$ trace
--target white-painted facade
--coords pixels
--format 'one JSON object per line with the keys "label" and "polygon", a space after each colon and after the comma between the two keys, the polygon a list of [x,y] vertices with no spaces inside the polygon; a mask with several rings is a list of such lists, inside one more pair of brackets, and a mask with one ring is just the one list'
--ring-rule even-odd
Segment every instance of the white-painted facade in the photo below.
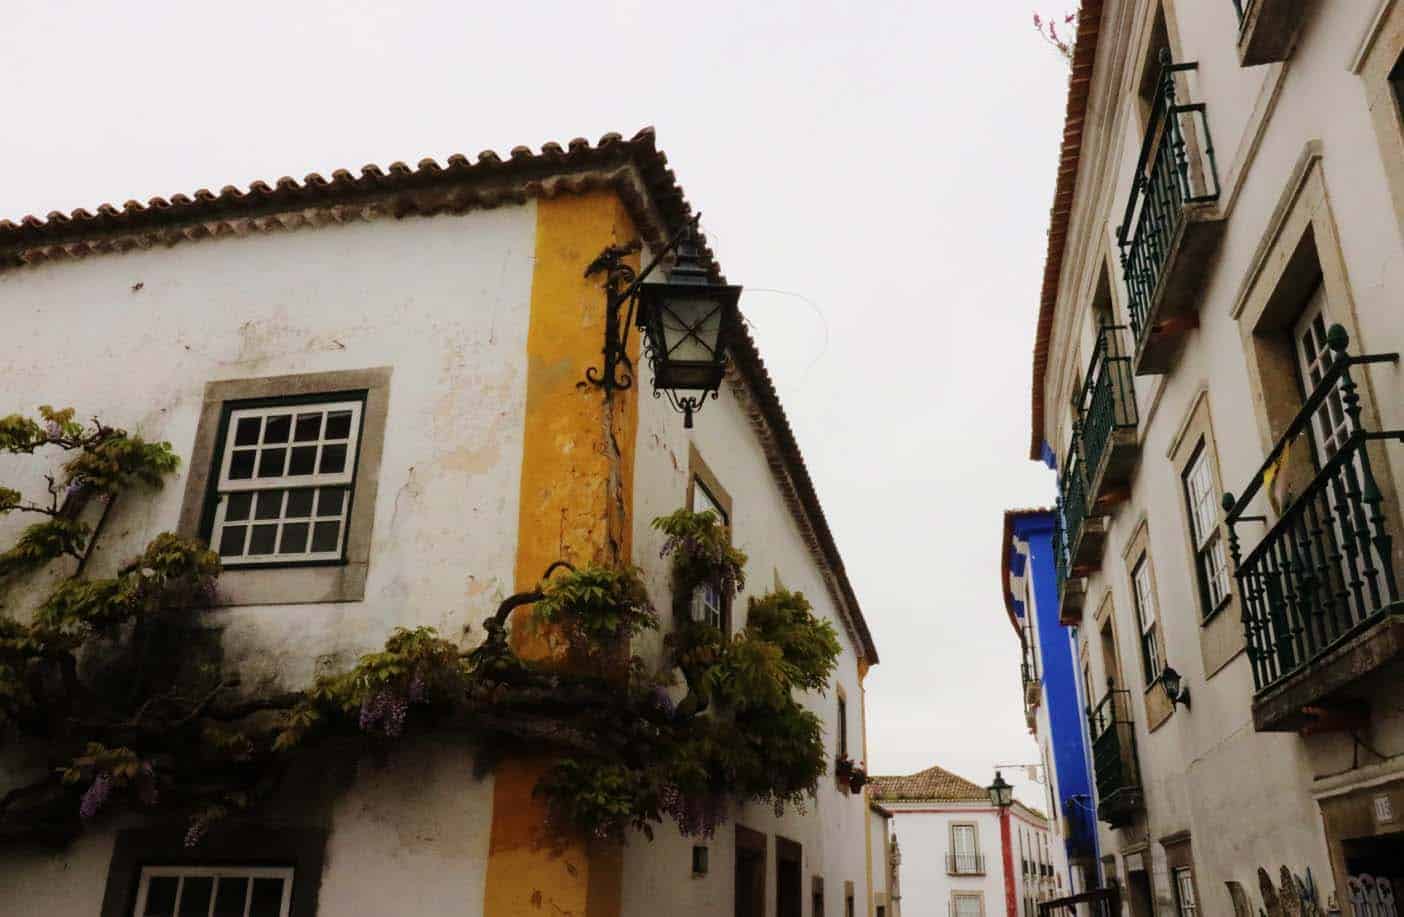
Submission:
{"label": "white-painted facade", "polygon": [[[1178,101],[1205,105],[1208,131],[1196,127],[1189,147],[1202,155],[1211,136],[1222,193],[1198,215],[1222,234],[1206,253],[1172,269],[1196,289],[1176,305],[1191,318],[1157,328],[1176,352],[1159,371],[1135,375],[1135,465],[1123,487],[1102,497],[1106,544],[1080,572],[1085,603],[1077,633],[1083,685],[1097,704],[1110,677],[1123,690],[1142,796],[1125,825],[1100,828],[1105,871],[1127,891],[1128,914],[1187,914],[1187,892],[1198,896],[1199,914],[1257,913],[1260,867],[1277,882],[1281,869],[1315,879],[1321,906],[1351,911],[1347,877],[1363,870],[1364,852],[1400,842],[1392,826],[1369,815],[1373,797],[1397,798],[1404,775],[1404,723],[1393,700],[1401,676],[1396,664],[1377,668],[1349,694],[1369,709],[1342,726],[1340,696],[1299,703],[1290,713],[1322,720],[1268,730],[1255,726],[1254,709],[1278,695],[1255,694],[1253,662],[1244,651],[1243,594],[1235,581],[1224,610],[1205,612],[1187,486],[1197,449],[1208,449],[1212,495],[1244,493],[1304,398],[1293,354],[1297,318],[1324,296],[1326,320],[1350,331],[1350,354],[1394,353],[1404,345],[1404,184],[1404,129],[1399,102],[1398,65],[1404,52],[1404,6],[1391,0],[1309,5],[1257,0],[1241,29],[1233,3],[1216,0],[1109,0],[1084,4],[1083,17],[1100,16],[1087,111],[1079,123],[1081,151],[1051,325],[1046,373],[1035,381],[1044,421],[1036,430],[1066,472],[1077,398],[1103,321],[1128,325],[1130,296],[1116,241],[1142,146],[1147,108],[1139,90],[1163,46],[1175,62],[1199,65],[1176,78]],[[1404,376],[1396,363],[1355,368],[1369,430],[1404,429]],[[1369,448],[1384,494],[1383,513],[1397,534],[1404,453],[1397,441]],[[1285,513],[1262,488],[1243,515],[1267,518],[1235,526],[1245,559]],[[1279,23],[1294,37],[1272,61],[1244,66],[1239,52]],[[1157,674],[1168,664],[1183,676],[1192,703],[1172,705]],[[1311,479],[1310,456],[1298,451],[1297,495]],[[1150,670],[1143,658],[1142,626],[1157,642]],[[1229,538],[1216,499],[1211,521]],[[1135,582],[1138,567],[1150,573],[1138,598]],[[1397,536],[1390,564],[1400,570]]]}
{"label": "white-painted facade", "polygon": [[[985,916],[1034,917],[1037,902],[1053,897],[1056,886],[1052,858],[1058,843],[1044,816],[1016,801],[1009,809],[1009,868],[1006,873],[1005,850],[999,810],[986,801],[893,800],[883,800],[882,806],[893,813],[892,830],[898,836],[902,855],[902,906],[905,913],[963,917],[968,913]],[[1011,876],[1014,911],[1009,910],[1005,875]]]}
{"label": "white-painted facade", "polygon": [[[471,647],[502,597],[514,591],[537,204],[531,200],[494,209],[249,234],[0,270],[0,310],[6,317],[6,366],[0,377],[0,413],[31,412],[40,404],[70,405],[190,456],[207,382],[389,368],[389,397],[363,600],[226,606],[205,613],[204,623],[221,634],[224,665],[248,692],[302,689],[319,673],[346,669],[398,627],[429,625]],[[327,832],[318,906],[322,914],[482,914],[494,780],[473,778],[471,750],[446,738],[392,754],[389,763],[327,760],[292,776],[285,807],[262,816],[270,824],[311,825]],[[779,583],[804,592],[820,616],[834,622],[844,648],[831,692],[803,699],[823,718],[831,751],[836,749],[836,691],[848,700],[848,746],[855,761],[865,758],[860,673],[853,626],[836,607],[808,535],[785,500],[745,407],[746,385],[733,379],[688,432],[640,367],[638,452],[634,472],[634,559],[660,609],[668,609],[668,566],[649,520],[686,504],[689,447],[700,452],[733,499],[732,538],[750,557],[747,593],[736,599],[735,629],[744,625],[745,600]],[[681,838],[670,822],[659,827],[655,841],[633,836],[625,848],[622,914],[712,915],[732,912],[735,825],[763,833],[768,843],[766,913],[775,914],[775,836],[802,846],[805,900],[812,875],[825,879],[832,914],[850,887],[860,913],[870,913],[867,801],[828,778],[804,813],[738,805],[713,839]],[[63,851],[7,850],[0,860],[0,911],[19,916],[97,912],[102,904],[117,831],[138,821],[100,820]],[[177,528],[188,465],[159,492],[118,504],[89,567],[93,575],[109,574],[159,532]],[[44,466],[26,457],[0,456],[0,480],[26,491],[43,485]],[[0,793],[45,766],[8,742],[0,752]],[[46,578],[36,577],[4,612],[25,615],[44,592]],[[649,635],[635,650],[654,663],[660,659],[661,635]],[[693,845],[709,846],[709,871],[693,875]],[[0,543],[11,541],[25,520],[0,517]],[[584,365],[560,368],[584,379]]]}

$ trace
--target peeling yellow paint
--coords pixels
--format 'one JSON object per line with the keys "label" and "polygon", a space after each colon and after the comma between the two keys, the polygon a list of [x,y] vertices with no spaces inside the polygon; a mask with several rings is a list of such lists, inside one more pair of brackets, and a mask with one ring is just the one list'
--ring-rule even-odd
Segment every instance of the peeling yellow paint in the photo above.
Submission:
{"label": "peeling yellow paint", "polygon": [[[539,201],[527,352],[527,381],[515,580],[518,591],[533,589],[551,562],[620,564],[631,557],[632,482],[637,422],[636,391],[616,392],[611,400],[584,379],[587,366],[598,365],[604,337],[605,299],[600,277],[583,278],[584,268],[608,245],[633,240],[635,231],[618,197],[605,191]],[[554,837],[545,829],[545,809],[531,792],[550,759],[505,760],[495,776],[490,848],[484,907],[485,917],[525,917],[544,913],[582,917],[618,917],[622,892],[622,854],[613,845],[591,845],[586,839]],[[565,640],[554,639],[549,627],[512,629],[511,646],[523,658],[558,667],[567,665]],[[633,335],[631,358],[637,358],[637,335]]]}

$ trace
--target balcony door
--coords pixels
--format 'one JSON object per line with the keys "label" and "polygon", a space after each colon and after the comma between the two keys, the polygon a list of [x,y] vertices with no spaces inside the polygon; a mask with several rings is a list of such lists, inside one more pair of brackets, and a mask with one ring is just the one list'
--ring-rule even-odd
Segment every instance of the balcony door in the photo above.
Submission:
{"label": "balcony door", "polygon": [[[1325,286],[1319,284],[1294,328],[1294,346],[1304,399],[1308,398],[1325,376],[1332,362],[1331,352],[1326,340],[1326,333],[1332,321],[1326,307]],[[1310,427],[1315,458],[1319,466],[1335,456],[1345,444],[1350,434],[1349,420],[1345,412],[1340,392],[1338,388],[1326,398],[1314,413]]]}

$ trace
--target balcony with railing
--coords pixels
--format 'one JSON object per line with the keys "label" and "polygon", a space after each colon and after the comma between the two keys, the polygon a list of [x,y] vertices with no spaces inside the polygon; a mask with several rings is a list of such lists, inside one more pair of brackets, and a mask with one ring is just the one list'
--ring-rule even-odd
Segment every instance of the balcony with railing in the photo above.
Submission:
{"label": "balcony with railing", "polygon": [[947,874],[956,876],[969,875],[979,876],[985,874],[985,858],[980,853],[947,853],[946,858]]}
{"label": "balcony with railing", "polygon": [[1093,917],[1119,917],[1122,913],[1119,889],[1110,887],[1063,897],[1037,904],[1038,917],[1082,917],[1087,914]]}
{"label": "balcony with railing", "polygon": [[1290,54],[1305,13],[1306,0],[1231,0],[1237,14],[1238,28],[1238,52],[1241,66],[1250,66],[1286,60]]}
{"label": "balcony with railing", "polygon": [[1223,233],[1223,221],[1217,207],[1220,191],[1215,155],[1204,103],[1180,103],[1176,77],[1197,69],[1197,63],[1173,63],[1166,52],[1124,214],[1117,236],[1135,345],[1134,366],[1136,374],[1167,373],[1187,332],[1197,325],[1198,294],[1207,275],[1206,265]]}
{"label": "balcony with railing", "polygon": [[1086,586],[1085,577],[1099,568],[1107,531],[1107,521],[1091,502],[1083,450],[1081,420],[1074,422],[1073,433],[1062,475],[1059,480],[1058,524],[1055,528],[1055,561],[1058,570],[1060,595],[1060,622],[1066,625],[1080,622]]}
{"label": "balcony with railing", "polygon": [[1082,453],[1088,486],[1086,499],[1094,507],[1104,508],[1124,498],[1138,454],[1137,425],[1138,419],[1130,352],[1125,336],[1126,326],[1108,325],[1100,329],[1088,367],[1079,406]]}
{"label": "balcony with railing", "polygon": [[[1404,660],[1404,606],[1399,597],[1399,505],[1386,497],[1380,479],[1385,441],[1404,442],[1404,430],[1373,431],[1366,427],[1354,368],[1382,362],[1398,363],[1398,354],[1349,356],[1345,330],[1336,324],[1327,334],[1335,360],[1236,501],[1231,493],[1224,496],[1230,548],[1239,585],[1245,641],[1255,683],[1254,724],[1259,731],[1295,731],[1310,725],[1319,730],[1332,720],[1346,724],[1363,710],[1358,688],[1362,679]],[[1312,474],[1300,493],[1281,496],[1277,518],[1245,515],[1257,495],[1290,475],[1292,462],[1310,458]],[[1323,407],[1341,416],[1345,434],[1336,433],[1333,455],[1316,455],[1312,427]],[[1242,538],[1258,531],[1267,526],[1258,542],[1244,554]]]}
{"label": "balcony with railing", "polygon": [[1055,565],[1055,577],[1059,600],[1059,622],[1065,626],[1072,626],[1080,623],[1086,595],[1086,579],[1080,576],[1074,578],[1070,573],[1066,537],[1060,498],[1055,514],[1055,523],[1052,541]]}
{"label": "balcony with railing", "polygon": [[1144,804],[1135,747],[1134,729],[1130,714],[1130,692],[1114,688],[1114,683],[1109,682],[1107,694],[1088,714],[1092,744],[1094,776],[1097,789],[1097,812],[1100,819],[1114,828],[1126,826]]}

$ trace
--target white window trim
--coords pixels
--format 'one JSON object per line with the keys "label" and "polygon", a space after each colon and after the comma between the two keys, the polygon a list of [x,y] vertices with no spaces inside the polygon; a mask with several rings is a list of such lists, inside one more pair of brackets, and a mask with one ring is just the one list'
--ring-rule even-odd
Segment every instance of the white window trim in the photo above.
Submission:
{"label": "white window trim", "polygon": [[[338,516],[318,518],[315,505],[310,516],[287,518],[282,514],[264,523],[278,525],[273,553],[221,556],[224,567],[238,567],[272,563],[283,564],[330,563],[340,561],[344,555],[358,459],[364,402],[360,399],[277,404],[254,408],[234,408],[229,412],[217,482],[217,505],[211,531],[211,544],[217,551],[221,543],[230,497],[233,493],[251,493],[255,501],[260,492],[345,487],[346,491]],[[342,472],[256,477],[259,448],[255,448],[255,476],[249,479],[231,479],[230,474],[239,420],[286,414],[292,417],[285,464],[291,461],[290,450],[295,447],[296,415],[313,411],[326,415],[348,411],[351,415],[347,437],[329,439],[322,435],[301,445],[318,448],[314,466],[319,467],[322,449],[328,445],[344,445],[347,450]],[[316,523],[334,520],[338,523],[336,548],[330,551],[290,553],[279,553],[283,522],[305,522],[308,526],[307,544],[309,549]],[[244,545],[248,546],[257,520],[251,506]],[[321,499],[319,490],[315,500]]]}
{"label": "white window trim", "polygon": [[1218,502],[1214,490],[1214,478],[1207,443],[1201,443],[1185,474],[1184,483],[1190,507],[1190,519],[1197,564],[1208,591],[1208,607],[1204,609],[1203,616],[1207,617],[1217,611],[1230,599],[1232,594],[1223,539],[1218,519]]}
{"label": "white window trim", "polygon": [[[1148,670],[1143,673],[1148,686],[1158,678],[1164,669],[1164,665],[1158,635],[1155,631],[1156,623],[1154,585],[1152,581],[1149,554],[1144,552],[1137,561],[1132,570],[1133,602],[1136,611],[1139,635],[1142,643],[1142,663],[1150,663]],[[1151,648],[1150,654],[1144,651],[1148,641]]]}
{"label": "white window trim", "polygon": [[[233,866],[215,867],[193,866],[149,866],[142,868],[134,912],[137,916],[144,913],[151,879],[160,877],[197,878],[246,878],[250,879],[245,898],[244,916],[248,915],[252,899],[253,880],[260,878],[281,878],[283,882],[283,892],[279,917],[288,917],[290,910],[294,871],[292,867],[243,867]],[[176,911],[179,912],[180,895],[183,890],[183,881],[176,898]],[[211,913],[214,907],[217,888],[217,882],[211,896]]]}
{"label": "white window trim", "polygon": [[[1172,869],[1172,877],[1174,884],[1176,896],[1176,906],[1179,917],[1194,917],[1200,913],[1194,893],[1193,876],[1192,868],[1188,866],[1183,866]],[[1185,901],[1188,893],[1188,902]]]}

